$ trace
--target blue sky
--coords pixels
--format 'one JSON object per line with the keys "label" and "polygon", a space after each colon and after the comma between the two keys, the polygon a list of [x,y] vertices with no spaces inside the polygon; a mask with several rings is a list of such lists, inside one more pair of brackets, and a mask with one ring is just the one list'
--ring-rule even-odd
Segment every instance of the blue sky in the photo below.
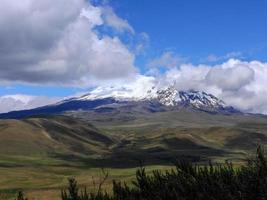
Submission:
{"label": "blue sky", "polygon": [[[151,76],[156,79],[180,81],[182,85],[191,87],[181,89],[199,89],[214,93],[230,103],[239,104],[240,100],[251,95],[251,91],[255,97],[255,101],[245,104],[246,109],[254,109],[253,105],[263,105],[258,100],[258,93],[267,93],[263,86],[267,81],[267,76],[265,72],[267,57],[267,11],[267,1],[261,0],[254,1],[228,0],[203,0],[199,1],[187,0],[93,0],[89,1],[79,0],[56,0],[41,0],[28,1],[5,0],[0,8],[0,104],[1,96],[21,94],[26,95],[53,97],[66,97],[79,93],[83,93],[97,86],[128,83],[141,77]],[[186,83],[193,78],[196,84]],[[225,78],[224,73],[230,75]],[[232,80],[225,79],[231,76]]]}
{"label": "blue sky", "polygon": [[204,57],[210,54],[222,56],[230,52],[243,52],[248,59],[255,59],[266,60],[266,51],[267,43],[266,39],[267,31],[267,11],[266,13],[267,2],[262,0],[256,1],[227,0],[223,1],[203,0],[199,1],[191,0],[184,1],[178,0],[159,1],[147,0],[123,1],[115,0],[110,2],[119,15],[127,19],[138,32],[146,32],[150,37],[150,43],[149,56],[159,55],[164,49],[171,49],[181,55],[190,58],[194,62],[199,62]]}

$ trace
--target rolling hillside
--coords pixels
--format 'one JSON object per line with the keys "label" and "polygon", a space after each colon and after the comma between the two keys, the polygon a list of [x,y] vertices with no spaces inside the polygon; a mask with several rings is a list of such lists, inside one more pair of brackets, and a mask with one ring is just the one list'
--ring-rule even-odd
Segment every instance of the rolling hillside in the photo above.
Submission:
{"label": "rolling hillside", "polygon": [[75,111],[67,112],[63,115],[56,115],[35,117],[18,120],[0,120],[0,153],[2,165],[16,164],[16,165],[35,164],[44,164],[44,158],[48,163],[57,164],[95,166],[123,167],[139,165],[140,161],[150,164],[170,164],[175,158],[186,156],[195,161],[204,161],[208,159],[222,160],[222,158],[235,159],[245,158],[248,153],[252,152],[258,144],[267,144],[267,117],[258,115],[246,115],[242,114],[228,115],[213,114],[200,111],[190,111],[187,109],[183,109],[175,111],[153,112],[140,112],[140,110],[130,110],[126,111],[118,110],[102,109],[101,111],[97,110],[91,111]]}
{"label": "rolling hillside", "polygon": [[43,161],[48,159],[48,162],[54,163],[65,162],[60,159],[61,155],[66,155],[81,156],[85,155],[92,158],[108,153],[108,146],[114,142],[107,136],[102,134],[93,126],[72,118],[64,116],[53,116],[55,117],[39,118],[31,118],[20,120],[4,120],[0,121],[0,154],[2,165],[11,165],[13,164],[18,165],[47,164]]}

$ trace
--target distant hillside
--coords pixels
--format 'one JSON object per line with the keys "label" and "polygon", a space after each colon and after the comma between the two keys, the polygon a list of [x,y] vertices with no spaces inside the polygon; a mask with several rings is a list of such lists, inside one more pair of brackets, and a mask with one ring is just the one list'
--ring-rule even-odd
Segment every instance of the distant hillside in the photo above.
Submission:
{"label": "distant hillside", "polygon": [[0,165],[6,166],[11,165],[27,165],[36,164],[40,165],[61,164],[67,165],[117,167],[122,166],[137,166],[141,161],[150,164],[169,164],[179,157],[186,157],[194,161],[206,161],[210,159],[219,161],[226,158],[238,161],[246,157],[248,153],[252,152],[258,144],[267,144],[267,119],[265,116],[237,114],[233,115],[217,114],[195,110],[182,109],[159,112],[153,112],[142,109],[135,105],[130,110],[128,105],[117,108],[100,108],[89,111],[71,111],[67,112],[63,115],[55,115],[27,118],[19,120],[0,120],[0,156],[1,160]]}

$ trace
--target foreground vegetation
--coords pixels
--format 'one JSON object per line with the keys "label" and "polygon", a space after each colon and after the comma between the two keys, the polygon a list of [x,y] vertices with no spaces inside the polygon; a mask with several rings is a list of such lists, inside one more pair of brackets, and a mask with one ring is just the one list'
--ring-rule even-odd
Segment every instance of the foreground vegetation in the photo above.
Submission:
{"label": "foreground vegetation", "polygon": [[[60,190],[68,186],[68,177],[75,177],[81,188],[87,187],[88,191],[94,190],[101,180],[102,172],[100,168],[87,167],[81,166],[66,166],[62,164],[62,166],[55,166],[51,165],[43,166],[28,166],[18,167],[10,165],[12,167],[0,167],[0,200],[14,200],[19,190],[23,190],[25,196],[30,200],[60,200],[61,198]],[[135,174],[138,167],[128,168],[105,168],[105,170],[109,172],[109,176],[102,186],[102,189],[111,192],[113,184],[112,181],[115,180],[120,180],[124,182],[131,183],[135,178]],[[151,174],[153,170],[159,169],[164,171],[172,168],[174,166],[168,166],[154,165],[146,166],[146,170],[148,174]]]}
{"label": "foreground vegetation", "polygon": [[[94,190],[87,192],[87,188],[79,188],[79,187],[75,179],[69,179],[69,186],[61,191],[61,199],[64,200],[263,200],[267,199],[267,159],[265,158],[263,149],[259,146],[255,159],[249,159],[246,165],[236,168],[230,163],[226,163],[222,165],[216,165],[210,164],[202,166],[193,164],[186,161],[178,161],[175,165],[177,168],[163,172],[155,169],[152,174],[147,174],[145,168],[142,167],[136,171],[136,180],[132,182],[131,186],[126,183],[115,181],[113,181],[113,193],[108,193],[102,189],[102,185],[108,177],[108,173],[104,171],[104,175],[102,180]],[[18,200],[25,200],[25,197],[21,196],[20,192]]]}

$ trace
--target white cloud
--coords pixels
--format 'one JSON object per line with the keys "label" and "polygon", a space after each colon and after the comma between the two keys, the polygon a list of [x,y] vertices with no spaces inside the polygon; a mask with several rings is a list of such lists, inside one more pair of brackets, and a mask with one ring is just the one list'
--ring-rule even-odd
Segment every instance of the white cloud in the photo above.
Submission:
{"label": "white cloud", "polygon": [[148,67],[153,68],[163,68],[161,67],[168,68],[172,68],[177,67],[184,62],[184,58],[183,58],[180,56],[175,54],[174,52],[170,51],[166,51],[158,58],[156,58],[152,60],[148,63]]}
{"label": "white cloud", "polygon": [[[226,67],[221,66],[215,67],[210,69],[206,77],[206,80],[210,83],[214,85],[215,85],[223,90],[238,90],[248,84],[253,80],[254,76],[254,71],[248,66],[241,64],[234,65],[236,64],[234,64],[230,67],[228,66],[232,64],[228,62],[226,66]],[[231,60],[234,62],[236,61]]]}
{"label": "white cloud", "polygon": [[215,62],[220,60],[221,58],[220,57],[215,55],[216,54],[209,54],[205,60],[209,62]]}
{"label": "white cloud", "polygon": [[110,26],[117,30],[126,30],[134,33],[134,31],[127,21],[118,17],[111,8],[96,7],[83,0],[59,0],[55,1],[49,0],[27,0],[20,3],[15,0],[2,0],[0,10],[0,82],[19,82],[39,84],[55,84],[77,86],[89,86],[94,85],[102,80],[109,80],[124,79],[136,73],[136,69],[134,65],[135,56],[119,38],[115,36],[103,35],[99,36],[98,31],[95,29],[99,26]]}
{"label": "white cloud", "polygon": [[56,97],[52,97],[38,96],[26,95],[20,94],[16,94],[14,95],[8,95],[0,96],[0,113],[3,113],[11,111],[18,110],[29,109],[38,107],[54,103],[60,100],[62,98]]}
{"label": "white cloud", "polygon": [[129,98],[143,99],[143,98],[147,97],[148,91],[152,91],[151,90],[157,83],[156,78],[151,76],[137,75],[135,78],[127,82],[128,83],[112,85],[100,86],[96,88],[90,92],[90,98],[102,98],[113,97],[126,99]]}
{"label": "white cloud", "polygon": [[210,67],[205,65],[198,65],[197,67],[193,65],[189,64],[184,64],[179,67],[173,68],[167,71],[166,72],[161,78],[165,85],[166,84],[171,84],[175,82],[178,89],[181,90],[188,90],[193,89],[200,90],[205,87],[204,86],[205,81],[204,81],[207,74],[210,69]]}
{"label": "white cloud", "polygon": [[134,46],[135,53],[136,55],[140,55],[145,54],[146,50],[149,46],[150,40],[150,38],[148,34],[144,32],[141,33],[137,35],[137,40]]}
{"label": "white cloud", "polygon": [[104,6],[106,7],[102,7],[104,22],[105,20],[106,24],[114,28],[119,32],[129,31],[132,34],[136,33],[135,32],[131,25],[128,22],[128,21],[117,16],[117,15],[114,11],[110,6]]}
{"label": "white cloud", "polygon": [[239,59],[243,57],[243,53],[238,51],[232,51],[234,52],[230,52],[224,55],[220,56],[214,54],[210,54],[204,59],[201,61],[207,62],[205,61],[210,62],[216,62],[223,61],[233,58]]}

